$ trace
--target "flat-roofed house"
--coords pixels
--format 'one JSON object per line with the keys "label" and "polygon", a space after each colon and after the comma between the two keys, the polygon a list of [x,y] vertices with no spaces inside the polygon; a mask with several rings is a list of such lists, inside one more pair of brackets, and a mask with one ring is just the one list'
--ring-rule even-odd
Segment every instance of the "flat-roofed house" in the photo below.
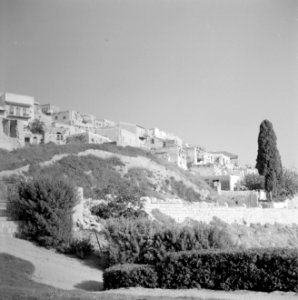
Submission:
{"label": "flat-roofed house", "polygon": [[40,105],[40,108],[41,112],[47,115],[53,115],[51,114],[56,113],[60,111],[60,108],[57,106],[50,104],[44,104]]}
{"label": "flat-roofed house", "polygon": [[16,94],[10,93],[3,93],[0,97],[0,116],[9,119],[17,120],[21,120],[27,122],[32,121],[34,118],[34,108],[35,106],[34,97]]}

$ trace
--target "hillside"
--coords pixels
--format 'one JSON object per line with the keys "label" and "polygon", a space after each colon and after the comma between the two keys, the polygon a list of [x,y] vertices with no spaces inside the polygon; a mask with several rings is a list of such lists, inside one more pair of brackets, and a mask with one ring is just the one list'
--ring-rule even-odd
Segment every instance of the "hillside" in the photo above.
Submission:
{"label": "hillside", "polygon": [[160,199],[173,198],[177,198],[192,202],[203,201],[212,201],[215,196],[207,184],[199,178],[194,176],[172,164],[166,162],[156,157],[148,151],[131,147],[118,147],[112,144],[93,145],[95,144],[59,145],[51,144],[18,149],[10,152],[1,150],[0,155],[0,178],[7,182],[6,177],[15,174],[20,174],[25,177],[38,176],[45,173],[54,177],[62,175],[76,186],[84,187],[84,196],[88,198],[99,199],[103,190],[112,189],[120,185],[137,188],[140,192],[140,196],[145,196],[154,197]]}

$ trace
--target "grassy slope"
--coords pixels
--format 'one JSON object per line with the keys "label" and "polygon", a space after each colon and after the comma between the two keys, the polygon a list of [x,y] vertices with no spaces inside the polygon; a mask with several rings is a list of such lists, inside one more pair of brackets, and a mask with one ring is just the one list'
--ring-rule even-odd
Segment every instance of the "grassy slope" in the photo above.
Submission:
{"label": "grassy slope", "polygon": [[84,151],[90,149],[95,149],[131,156],[142,156],[147,157],[153,160],[159,160],[149,152],[141,149],[130,147],[118,147],[113,144],[79,144],[57,145],[50,143],[45,145],[39,145],[27,147],[16,149],[10,152],[2,149],[0,149],[0,171],[7,170],[13,170],[22,166],[34,164],[50,160],[54,155],[63,154],[76,154]]}
{"label": "grassy slope", "polygon": [[55,299],[60,300],[64,299],[83,300],[99,299],[106,300],[108,299],[113,300],[121,299],[125,300],[150,299],[155,300],[159,299],[168,300],[173,298],[167,297],[158,297],[126,295],[120,293],[118,294],[114,294],[103,292],[99,292],[93,293],[80,290],[68,291],[54,288],[43,284],[38,283],[32,280],[31,277],[34,271],[34,266],[29,262],[5,253],[0,253],[0,264],[1,268],[0,277],[0,300],[14,300],[19,299],[26,300]]}
{"label": "grassy slope", "polygon": [[[178,197],[190,201],[198,201],[200,198],[198,191],[203,190],[210,190],[206,183],[174,165],[158,158],[148,151],[137,148],[129,147],[118,147],[113,144],[104,144],[100,145],[88,144],[60,145],[50,144],[18,149],[11,152],[0,150],[0,170],[12,170],[26,165],[30,165],[28,176],[38,176],[45,173],[55,176],[63,174],[72,182],[77,186],[83,186],[86,197],[96,198],[95,190],[104,188],[108,185],[112,184],[116,185],[119,183],[137,185],[144,192],[144,196],[151,196],[159,198],[170,197]],[[86,151],[87,149],[101,150],[116,154],[124,155],[122,157],[141,158],[151,161],[170,174],[175,174],[177,178],[182,178],[182,180],[178,180],[168,177],[159,178],[157,183],[153,181],[156,174],[150,175],[150,170],[143,168],[138,168],[130,169],[124,177],[120,170],[124,165],[119,158],[113,158],[105,159],[93,156],[76,156],[77,153]],[[41,168],[39,163],[51,160],[54,155],[69,154],[69,156],[63,158],[47,166]],[[195,186],[196,191],[187,185],[187,183]]]}

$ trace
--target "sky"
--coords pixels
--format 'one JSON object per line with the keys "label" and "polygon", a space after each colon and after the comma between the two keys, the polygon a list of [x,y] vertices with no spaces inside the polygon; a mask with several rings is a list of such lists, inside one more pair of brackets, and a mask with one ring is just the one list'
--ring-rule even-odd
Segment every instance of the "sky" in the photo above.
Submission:
{"label": "sky", "polygon": [[263,119],[272,121],[277,138],[277,144],[284,166],[298,168],[298,0],[292,0],[58,0],[0,0],[0,91],[34,96],[39,103],[51,103],[65,109],[71,109],[93,114],[100,118],[136,123],[147,128],[155,127],[176,134],[191,144],[200,145],[211,151],[225,150],[239,155],[240,164],[256,165],[258,128]]}

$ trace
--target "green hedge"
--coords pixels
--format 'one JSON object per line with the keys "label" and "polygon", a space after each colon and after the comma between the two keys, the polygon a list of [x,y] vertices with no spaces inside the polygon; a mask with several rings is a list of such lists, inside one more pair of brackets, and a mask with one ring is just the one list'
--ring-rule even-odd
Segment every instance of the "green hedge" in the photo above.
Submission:
{"label": "green hedge", "polygon": [[158,278],[157,274],[152,266],[148,265],[126,264],[120,264],[109,268],[104,271],[103,275],[104,285],[104,289],[109,289],[125,287],[134,287],[139,286],[149,288],[154,288],[158,286],[157,281],[158,283]]}
{"label": "green hedge", "polygon": [[230,290],[241,289],[270,292],[275,290],[284,291],[298,291],[298,254],[297,250],[283,249],[259,249],[257,250],[235,251],[197,251],[170,253],[158,264],[157,269],[159,276],[159,285],[163,288],[172,288],[177,289],[199,287],[211,289],[219,289]]}

